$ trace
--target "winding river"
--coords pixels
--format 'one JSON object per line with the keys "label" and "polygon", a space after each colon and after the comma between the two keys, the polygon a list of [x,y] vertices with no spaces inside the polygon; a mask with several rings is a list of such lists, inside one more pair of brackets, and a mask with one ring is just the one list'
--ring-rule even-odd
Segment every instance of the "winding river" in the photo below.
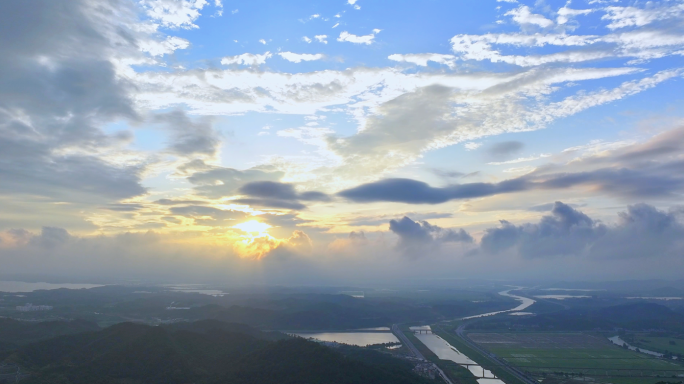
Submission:
{"label": "winding river", "polygon": [[[419,333],[414,335],[427,347],[441,359],[452,361],[460,365],[464,365],[472,373],[476,376],[479,384],[505,384],[503,381],[495,377],[491,371],[484,369],[471,359],[459,351],[445,340],[433,333],[427,333],[423,334]],[[502,313],[518,313],[526,309],[536,302],[535,300],[528,298],[511,294],[511,292],[521,288],[516,288],[500,292],[499,295],[513,298],[520,301],[520,305],[512,309],[487,313],[461,318],[463,320],[478,318],[496,315]],[[410,330],[425,330],[430,329],[429,325],[419,327],[411,327]]]}

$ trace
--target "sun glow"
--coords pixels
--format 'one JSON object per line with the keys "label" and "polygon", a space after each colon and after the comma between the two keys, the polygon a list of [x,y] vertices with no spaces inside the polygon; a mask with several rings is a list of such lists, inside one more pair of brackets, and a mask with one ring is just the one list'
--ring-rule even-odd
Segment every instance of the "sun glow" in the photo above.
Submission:
{"label": "sun glow", "polygon": [[265,234],[268,229],[272,227],[272,226],[265,223],[258,222],[257,220],[250,220],[250,221],[238,224],[232,227],[241,230],[250,234]]}

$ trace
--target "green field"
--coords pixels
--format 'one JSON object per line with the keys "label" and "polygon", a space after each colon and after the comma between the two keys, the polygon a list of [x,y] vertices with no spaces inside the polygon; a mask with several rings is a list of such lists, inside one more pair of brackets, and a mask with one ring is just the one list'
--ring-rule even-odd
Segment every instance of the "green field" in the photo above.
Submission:
{"label": "green field", "polygon": [[[671,337],[652,337],[647,334],[636,334],[634,336],[632,345],[642,348],[662,353],[666,351],[676,354],[684,355],[684,339]],[[671,344],[672,341],[674,345]]]}
{"label": "green field", "polygon": [[671,362],[630,351],[615,346],[602,336],[583,333],[470,333],[469,337],[478,344],[521,369],[540,379],[547,378],[572,377],[585,380],[606,383],[635,384],[652,384],[665,379],[679,381],[684,378],[684,366]]}

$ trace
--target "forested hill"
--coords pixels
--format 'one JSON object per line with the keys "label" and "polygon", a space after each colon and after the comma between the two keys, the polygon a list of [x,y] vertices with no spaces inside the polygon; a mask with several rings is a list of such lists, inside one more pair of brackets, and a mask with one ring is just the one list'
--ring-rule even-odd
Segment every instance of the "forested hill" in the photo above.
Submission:
{"label": "forested hill", "polygon": [[411,365],[397,359],[369,359],[365,362],[355,357],[354,348],[344,348],[345,353],[298,338],[290,338],[280,334],[263,333],[245,326],[212,321],[204,321],[165,327],[153,327],[139,324],[123,323],[98,331],[58,337],[22,347],[9,356],[6,360],[19,364],[24,372],[31,372],[31,376],[21,382],[27,384],[132,384],[173,384],[196,383],[200,384],[239,383],[261,384],[314,383],[342,384],[363,382],[376,383],[416,384],[429,382],[411,372]]}
{"label": "forested hill", "polygon": [[90,331],[98,331],[100,328],[96,323],[83,320],[34,322],[19,321],[7,318],[0,318],[0,351],[15,349],[22,345],[43,340],[62,335],[72,334]]}

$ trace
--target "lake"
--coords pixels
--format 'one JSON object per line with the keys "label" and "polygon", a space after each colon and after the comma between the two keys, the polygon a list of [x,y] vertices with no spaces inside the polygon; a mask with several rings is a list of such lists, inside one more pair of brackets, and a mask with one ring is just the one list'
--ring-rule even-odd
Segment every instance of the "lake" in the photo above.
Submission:
{"label": "lake", "polygon": [[10,281],[0,281],[0,292],[17,293],[33,292],[37,290],[51,290],[63,288],[70,289],[87,289],[104,286],[103,285],[89,284],[82,284],[62,283],[58,284],[43,282],[32,282]]}
{"label": "lake", "polygon": [[311,333],[305,333],[295,333],[295,335],[305,338],[313,338],[321,341],[334,342],[358,346],[364,347],[368,345],[390,343],[399,343],[399,340],[390,332],[333,332]]}

